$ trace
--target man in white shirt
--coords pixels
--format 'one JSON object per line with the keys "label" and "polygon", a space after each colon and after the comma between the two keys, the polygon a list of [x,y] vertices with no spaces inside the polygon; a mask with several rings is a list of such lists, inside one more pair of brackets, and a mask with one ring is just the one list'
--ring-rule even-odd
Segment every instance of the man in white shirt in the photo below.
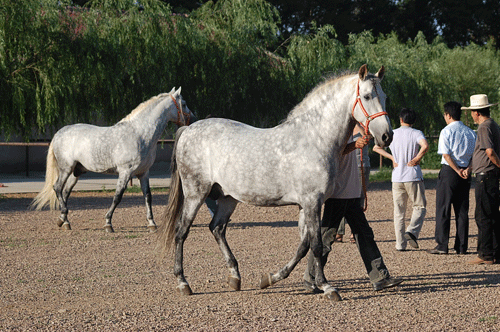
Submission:
{"label": "man in white shirt", "polygon": [[[408,242],[412,248],[419,248],[417,241],[426,213],[426,205],[425,190],[422,172],[419,163],[422,158],[428,150],[429,146],[423,133],[419,130],[412,128],[416,120],[416,113],[413,109],[403,108],[400,113],[400,121],[401,127],[393,131],[394,133],[393,140],[389,147],[392,153],[389,153],[379,146],[375,145],[373,150],[385,157],[391,159],[393,163],[392,182],[392,186],[394,209],[394,222],[396,241],[396,250],[405,252]],[[408,199],[411,199],[413,211],[410,222],[405,232],[405,215]]]}
{"label": "man in white shirt", "polygon": [[469,208],[469,200],[471,164],[476,138],[475,132],[461,122],[461,103],[451,101],[444,105],[444,118],[447,124],[440,134],[437,154],[442,155],[441,166],[436,191],[436,216],[435,239],[437,247],[426,251],[431,254],[447,254],[450,231],[451,208],[453,204],[456,222],[456,232],[454,250],[459,254],[466,254],[468,247],[469,220],[468,216]]}

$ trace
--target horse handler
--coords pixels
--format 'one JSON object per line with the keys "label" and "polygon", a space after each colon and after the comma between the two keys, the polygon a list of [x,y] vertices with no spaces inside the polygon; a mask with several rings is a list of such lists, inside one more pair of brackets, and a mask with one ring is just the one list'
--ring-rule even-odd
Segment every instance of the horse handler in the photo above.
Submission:
{"label": "horse handler", "polygon": [[[358,138],[355,142],[351,139],[344,150],[339,162],[339,171],[336,177],[336,184],[332,198],[326,200],[321,225],[321,229],[323,245],[323,255],[321,261],[323,268],[327,261],[328,255],[332,249],[332,244],[335,240],[338,227],[343,217],[349,225],[355,237],[357,246],[371,282],[375,291],[381,290],[399,285],[404,279],[391,277],[382,257],[374,238],[374,234],[365,216],[361,203],[362,192],[356,159],[356,153],[350,153],[356,149],[361,149],[368,144],[371,138],[369,135]],[[304,286],[308,291],[321,292],[315,285],[314,277],[315,273],[314,256],[309,252],[308,263],[304,276]]]}

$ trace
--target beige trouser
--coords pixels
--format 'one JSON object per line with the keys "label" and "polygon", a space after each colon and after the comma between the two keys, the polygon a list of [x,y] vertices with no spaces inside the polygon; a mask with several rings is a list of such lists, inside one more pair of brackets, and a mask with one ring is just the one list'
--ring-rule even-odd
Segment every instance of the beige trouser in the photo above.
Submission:
{"label": "beige trouser", "polygon": [[[425,189],[423,181],[413,181],[415,182],[392,183],[392,187],[394,208],[394,223],[396,239],[396,249],[401,250],[406,249],[407,243],[406,239],[404,237],[404,232],[410,232],[417,238],[422,227],[426,212],[426,206]],[[411,199],[413,211],[410,222],[405,231],[405,217],[408,199]]]}

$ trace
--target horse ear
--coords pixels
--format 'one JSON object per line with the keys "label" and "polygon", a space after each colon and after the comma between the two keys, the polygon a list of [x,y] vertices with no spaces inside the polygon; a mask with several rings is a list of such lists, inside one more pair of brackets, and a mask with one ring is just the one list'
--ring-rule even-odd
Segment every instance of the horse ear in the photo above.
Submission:
{"label": "horse ear", "polygon": [[377,77],[381,80],[383,79],[385,73],[385,69],[384,66],[381,66],[381,67],[377,73],[376,76]]}
{"label": "horse ear", "polygon": [[182,87],[179,87],[179,88],[176,92],[177,95],[180,95],[181,93],[181,91]]}
{"label": "horse ear", "polygon": [[175,88],[174,86],[170,92],[170,94],[174,93],[175,92]]}
{"label": "horse ear", "polygon": [[360,80],[364,80],[368,73],[367,64],[365,64],[361,66],[358,73],[359,75]]}

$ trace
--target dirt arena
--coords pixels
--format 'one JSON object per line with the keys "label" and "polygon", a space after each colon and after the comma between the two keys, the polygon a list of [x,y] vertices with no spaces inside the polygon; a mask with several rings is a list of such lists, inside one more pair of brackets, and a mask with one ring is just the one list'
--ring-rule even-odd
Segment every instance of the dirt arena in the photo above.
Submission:
{"label": "dirt arena", "polygon": [[[113,222],[116,233],[108,234],[103,231],[104,216],[112,200],[112,193],[73,193],[69,203],[72,231],[59,230],[56,224],[58,211],[26,211],[34,194],[4,195],[0,200],[0,331],[24,331],[37,330],[60,331],[343,331],[500,331],[500,264],[489,266],[474,266],[466,264],[476,253],[477,230],[473,217],[474,204],[471,191],[470,255],[431,255],[424,250],[434,247],[435,181],[428,180],[426,184],[428,211],[419,241],[420,249],[401,252],[395,250],[390,183],[371,185],[368,195],[368,217],[384,260],[392,275],[406,279],[400,287],[380,292],[373,292],[355,245],[348,242],[336,243],[325,273],[331,284],[338,288],[343,302],[331,302],[302,288],[302,274],[306,265],[303,259],[288,278],[265,290],[258,289],[262,273],[276,272],[291,258],[298,246],[298,207],[258,208],[239,204],[227,231],[228,241],[239,263],[242,279],[242,291],[231,291],[226,284],[227,270],[217,245],[208,229],[209,215],[205,207],[198,214],[185,246],[185,273],[195,294],[191,296],[179,296],[175,290],[176,282],[172,274],[172,258],[158,263],[155,254],[156,235],[147,232],[143,199],[140,194],[127,194],[115,212]],[[154,213],[159,223],[167,198],[166,193],[153,193]]]}

